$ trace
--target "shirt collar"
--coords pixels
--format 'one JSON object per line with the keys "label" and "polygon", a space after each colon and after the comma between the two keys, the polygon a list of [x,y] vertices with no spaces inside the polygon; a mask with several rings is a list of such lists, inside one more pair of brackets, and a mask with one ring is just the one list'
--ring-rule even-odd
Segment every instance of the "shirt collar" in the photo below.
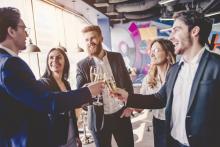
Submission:
{"label": "shirt collar", "polygon": [[0,48],[4,50],[8,53],[13,56],[16,56],[17,58],[18,55],[10,49],[0,44]]}
{"label": "shirt collar", "polygon": [[102,59],[102,61],[100,58],[93,56],[93,58],[96,64],[97,63],[101,63],[105,60],[107,59],[107,53],[104,49],[105,54]]}
{"label": "shirt collar", "polygon": [[[196,64],[200,62],[202,55],[204,52],[206,47],[205,46],[203,47],[202,48],[196,55],[197,56],[194,56],[190,63],[192,64]],[[182,56],[179,62],[179,66],[183,61],[183,63],[187,63],[187,62]],[[189,62],[188,61],[188,63],[189,63]]]}

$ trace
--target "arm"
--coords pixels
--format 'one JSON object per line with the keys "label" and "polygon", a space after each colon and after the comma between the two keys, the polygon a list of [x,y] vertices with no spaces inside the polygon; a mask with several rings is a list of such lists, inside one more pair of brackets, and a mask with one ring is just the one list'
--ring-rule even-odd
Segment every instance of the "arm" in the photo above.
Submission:
{"label": "arm", "polygon": [[128,106],[136,108],[147,109],[159,109],[165,107],[164,103],[161,100],[161,95],[157,93],[158,94],[146,95],[136,94],[132,94],[128,96],[127,105]]}
{"label": "arm", "polygon": [[[28,107],[41,112],[53,113],[54,112],[62,112],[66,111],[90,101],[91,99],[91,95],[90,90],[92,89],[87,87],[67,92],[62,92],[56,93],[50,92],[44,88],[43,89],[42,83],[36,80],[32,72],[28,66],[24,61],[19,58],[15,57],[11,57],[13,58],[8,59],[3,67],[1,76],[2,80],[2,86],[6,91],[10,97],[21,103],[22,103]],[[93,87],[94,91],[95,87]]]}
{"label": "arm", "polygon": [[165,92],[166,86],[164,85],[160,90],[158,93],[149,95],[135,94],[127,94],[129,93],[124,90],[119,88],[118,87],[116,91],[112,91],[112,94],[119,99],[125,102],[127,102],[127,106],[130,107],[145,109],[159,109],[165,107],[166,103],[166,90]]}

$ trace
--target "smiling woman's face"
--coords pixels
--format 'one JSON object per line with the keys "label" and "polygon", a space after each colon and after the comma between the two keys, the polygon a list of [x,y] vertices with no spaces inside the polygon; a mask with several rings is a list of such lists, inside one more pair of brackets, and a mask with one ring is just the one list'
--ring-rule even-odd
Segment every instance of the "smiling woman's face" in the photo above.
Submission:
{"label": "smiling woman's face", "polygon": [[57,50],[52,50],[54,51],[50,52],[48,60],[49,69],[53,72],[57,72],[62,73],[64,68],[65,61],[64,57],[61,52]]}
{"label": "smiling woman's face", "polygon": [[151,60],[151,64],[158,65],[165,64],[163,63],[167,62],[167,55],[163,48],[162,47],[158,42],[156,42],[152,45],[151,50],[151,57],[150,55]]}

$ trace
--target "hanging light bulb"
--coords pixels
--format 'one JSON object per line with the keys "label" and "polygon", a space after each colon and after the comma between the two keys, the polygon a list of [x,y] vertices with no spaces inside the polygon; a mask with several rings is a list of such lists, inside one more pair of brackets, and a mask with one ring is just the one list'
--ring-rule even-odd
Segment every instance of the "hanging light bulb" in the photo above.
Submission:
{"label": "hanging light bulb", "polygon": [[28,37],[28,43],[27,43],[25,52],[29,53],[34,52],[40,52],[40,50],[38,46],[33,44],[32,40],[30,40],[32,39]]}
{"label": "hanging light bulb", "polygon": [[61,49],[65,52],[67,52],[67,50],[64,46],[63,47],[59,41],[59,44],[57,48],[60,48]]}

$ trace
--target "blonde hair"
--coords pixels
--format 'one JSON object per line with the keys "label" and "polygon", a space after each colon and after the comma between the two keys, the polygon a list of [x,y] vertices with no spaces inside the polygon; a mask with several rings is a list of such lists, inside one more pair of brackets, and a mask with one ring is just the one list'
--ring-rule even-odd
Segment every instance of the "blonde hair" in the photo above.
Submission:
{"label": "blonde hair", "polygon": [[[152,47],[153,44],[157,42],[161,45],[162,49],[166,52],[167,56],[167,62],[168,66],[167,69],[171,68],[170,67],[170,65],[174,64],[176,61],[174,51],[174,46],[171,41],[170,41],[166,39],[160,38],[161,39],[156,39],[151,43],[150,47]],[[157,75],[158,73],[156,65],[151,65],[149,69],[147,84],[151,87],[149,88],[154,88],[157,84]]]}

